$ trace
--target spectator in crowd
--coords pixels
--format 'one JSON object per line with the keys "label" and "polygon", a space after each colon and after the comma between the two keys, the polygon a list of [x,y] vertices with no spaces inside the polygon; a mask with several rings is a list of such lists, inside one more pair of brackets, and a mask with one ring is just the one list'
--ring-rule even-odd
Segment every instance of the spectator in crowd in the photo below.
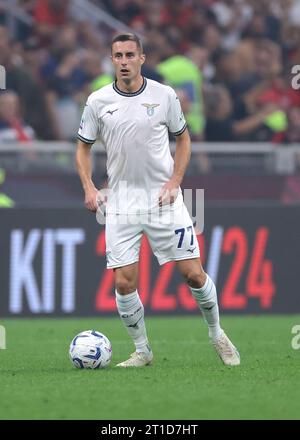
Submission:
{"label": "spectator in crowd", "polygon": [[8,36],[8,30],[4,27],[0,26],[0,65],[4,66],[6,70],[6,85],[7,89],[12,90],[18,95],[23,114],[26,115],[26,119],[29,125],[32,126],[38,137],[45,139],[51,139],[53,134],[48,112],[42,87],[38,83],[29,70],[27,66],[22,64],[22,60],[19,55],[15,54],[12,49],[13,45]]}
{"label": "spectator in crowd", "polygon": [[[197,172],[200,171],[202,175],[208,173],[211,169],[211,165],[207,154],[203,152],[204,153],[201,152],[194,156],[194,160],[193,161],[190,165],[191,169],[192,167],[196,168]],[[185,89],[176,88],[175,90],[181,104],[182,112],[183,110],[184,115],[188,115],[191,111],[193,106],[193,103]]]}
{"label": "spectator in crowd", "polygon": [[156,66],[159,64],[160,58],[160,52],[158,47],[154,44],[147,43],[149,44],[144,45],[144,52],[147,54],[145,62],[142,67],[142,75],[148,78],[159,82],[163,82],[163,78],[161,74],[156,70]]}
{"label": "spectator in crowd", "polygon": [[[222,85],[216,85],[205,91],[205,105],[207,117],[207,121],[205,131],[206,139],[209,141],[221,142],[223,141],[227,142],[247,140],[258,140],[265,141],[270,140],[273,133],[272,126],[269,117],[277,111],[278,107],[274,104],[267,104],[258,111],[251,115],[239,120],[235,120],[233,116],[233,104],[228,90]],[[286,128],[284,124],[282,131]]]}
{"label": "spectator in crowd", "polygon": [[88,76],[91,81],[88,85],[88,88],[86,92],[86,97],[93,91],[95,91],[113,82],[114,81],[114,77],[111,73],[107,73],[104,69],[103,63],[100,56],[98,52],[91,50],[86,50],[83,56],[83,65],[86,72]]}
{"label": "spectator in crowd", "polygon": [[294,106],[294,107],[289,108],[287,113],[288,117],[288,125],[287,129],[283,135],[282,140],[283,142],[292,143],[300,143],[300,107],[298,106],[299,107]]}
{"label": "spectator in crowd", "polygon": [[40,38],[41,42],[45,44],[49,43],[55,34],[57,28],[67,23],[68,15],[69,4],[69,0],[37,0],[33,3],[32,12],[33,16],[35,20],[35,31]]}
{"label": "spectator in crowd", "polygon": [[194,62],[187,57],[182,55],[175,55],[160,63],[157,67],[157,71],[164,77],[165,82],[176,88],[184,89],[188,95],[192,103],[191,111],[186,114],[186,119],[190,129],[191,138],[194,140],[201,140],[203,133],[204,121],[202,109],[202,74]]}
{"label": "spectator in crowd", "polygon": [[80,51],[77,31],[75,25],[68,24],[58,31],[54,43],[54,49],[41,69],[42,77],[47,89],[46,96],[48,107],[50,111],[52,123],[55,128],[56,138],[62,140],[67,140],[73,137],[80,118],[80,99],[83,88],[90,79],[84,70],[82,60],[82,52]]}
{"label": "spectator in crowd", "polygon": [[0,141],[5,142],[13,141],[24,142],[32,140],[35,138],[35,134],[33,128],[28,125],[23,119],[21,115],[19,98],[15,92],[6,90],[0,93]]}

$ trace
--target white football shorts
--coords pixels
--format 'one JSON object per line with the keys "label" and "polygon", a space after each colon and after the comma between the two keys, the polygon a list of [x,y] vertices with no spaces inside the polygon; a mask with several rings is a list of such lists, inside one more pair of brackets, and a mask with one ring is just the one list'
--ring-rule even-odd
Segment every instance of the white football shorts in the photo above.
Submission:
{"label": "white football shorts", "polygon": [[183,203],[178,206],[166,206],[150,213],[136,215],[132,214],[115,214],[109,213],[106,217],[106,246],[107,268],[116,268],[121,267],[138,262],[142,235],[146,235],[153,252],[157,258],[160,265],[170,261],[176,261],[200,257],[199,246],[191,218],[185,205]]}

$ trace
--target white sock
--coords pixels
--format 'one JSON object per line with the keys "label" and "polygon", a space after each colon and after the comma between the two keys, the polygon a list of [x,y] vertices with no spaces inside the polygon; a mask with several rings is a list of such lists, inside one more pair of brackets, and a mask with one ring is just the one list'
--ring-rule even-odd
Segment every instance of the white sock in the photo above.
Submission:
{"label": "white sock", "polygon": [[213,340],[218,339],[222,331],[219,321],[219,310],[218,305],[216,288],[214,283],[206,273],[207,277],[205,283],[203,287],[198,289],[190,287],[192,293],[201,311],[208,326],[209,332],[209,337]]}
{"label": "white sock", "polygon": [[144,319],[144,308],[136,289],[134,292],[126,295],[121,295],[115,290],[117,308],[121,318],[125,326],[135,345],[137,352],[146,352],[150,351],[146,330]]}

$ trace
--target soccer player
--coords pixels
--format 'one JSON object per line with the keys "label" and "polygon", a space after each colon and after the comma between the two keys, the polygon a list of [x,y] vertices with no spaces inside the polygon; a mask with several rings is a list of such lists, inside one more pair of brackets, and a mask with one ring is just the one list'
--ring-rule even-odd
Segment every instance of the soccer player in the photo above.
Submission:
{"label": "soccer player", "polygon": [[[135,34],[120,34],[112,40],[111,57],[116,77],[116,81],[92,93],[89,97],[83,113],[78,135],[76,158],[77,168],[85,194],[85,206],[92,211],[97,211],[100,196],[100,203],[104,203],[104,198],[92,182],[91,147],[97,138],[101,139],[107,154],[108,193],[106,208],[106,245],[107,267],[114,268],[117,310],[135,345],[135,352],[126,360],[118,364],[119,367],[141,367],[152,363],[153,354],[148,341],[144,318],[144,308],[137,291],[139,251],[143,233],[147,236],[152,249],[160,264],[175,261],[201,310],[208,327],[209,337],[223,363],[227,365],[240,365],[239,353],[220,326],[216,287],[211,279],[202,269],[198,244],[191,218],[184,203],[180,186],[191,155],[190,138],[180,103],[173,89],[142,76],[141,70],[145,57],[140,39]],[[170,154],[168,132],[176,136],[175,161]]]}

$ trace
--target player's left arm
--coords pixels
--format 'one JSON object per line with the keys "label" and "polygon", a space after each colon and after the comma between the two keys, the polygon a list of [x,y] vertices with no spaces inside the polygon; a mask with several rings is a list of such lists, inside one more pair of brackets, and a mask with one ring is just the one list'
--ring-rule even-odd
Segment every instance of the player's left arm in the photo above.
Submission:
{"label": "player's left arm", "polygon": [[176,136],[176,145],[174,161],[174,168],[173,173],[171,178],[162,188],[159,199],[159,206],[168,203],[174,203],[178,194],[179,188],[181,184],[185,174],[191,155],[191,142],[189,134],[187,127],[182,133]]}
{"label": "player's left arm", "polygon": [[182,134],[176,136],[176,147],[174,161],[174,169],[173,174],[171,180],[179,187],[182,182],[184,176],[191,157],[191,142],[189,134],[187,127]]}

